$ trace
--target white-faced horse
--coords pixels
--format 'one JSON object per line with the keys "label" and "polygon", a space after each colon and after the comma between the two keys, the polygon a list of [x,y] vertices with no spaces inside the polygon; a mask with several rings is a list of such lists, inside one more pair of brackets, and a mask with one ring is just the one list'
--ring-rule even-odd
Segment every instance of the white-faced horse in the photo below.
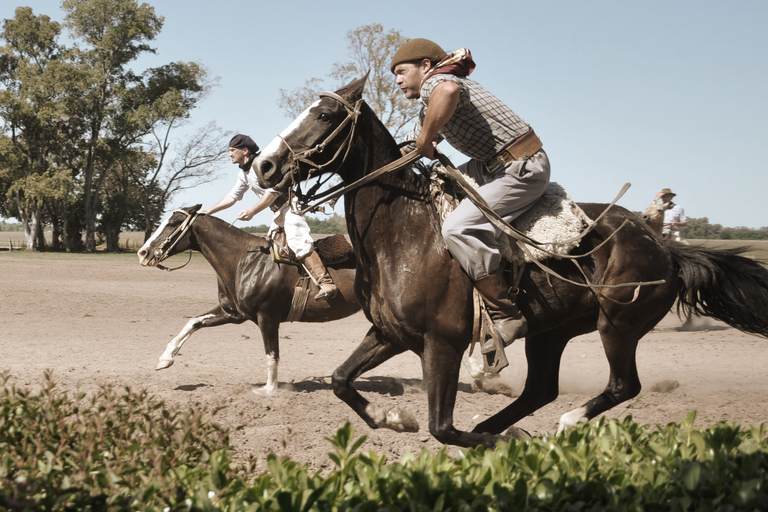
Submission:
{"label": "white-faced horse", "polygon": [[[277,374],[279,359],[279,324],[288,320],[294,301],[296,286],[302,276],[297,265],[276,262],[269,241],[265,238],[249,234],[215,217],[198,213],[200,205],[194,207],[177,210],[158,228],[137,253],[142,266],[157,266],[167,257],[189,250],[200,251],[213,268],[218,278],[219,305],[208,312],[190,319],[180,333],[169,342],[157,365],[158,370],[170,367],[183,344],[194,332],[202,328],[228,324],[238,324],[251,320],[259,326],[267,358],[267,378],[265,386],[257,391],[261,394],[273,394],[278,388]],[[354,296],[353,286],[356,263],[354,253],[349,251],[342,263],[327,265],[340,292],[330,301],[307,300],[298,322],[324,322],[340,319],[359,311],[360,307]],[[311,286],[304,295],[317,293],[317,287],[307,279],[307,283]]]}

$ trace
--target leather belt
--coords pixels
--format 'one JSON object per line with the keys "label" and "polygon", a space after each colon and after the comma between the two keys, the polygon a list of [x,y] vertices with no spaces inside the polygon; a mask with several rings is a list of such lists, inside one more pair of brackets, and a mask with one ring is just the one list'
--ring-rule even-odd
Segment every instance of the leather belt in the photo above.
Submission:
{"label": "leather belt", "polygon": [[528,132],[518,137],[506,145],[493,157],[488,162],[488,164],[503,164],[520,160],[527,160],[543,147],[542,143],[531,127]]}
{"label": "leather belt", "polygon": [[280,210],[287,201],[285,195],[281,194],[273,201],[274,202],[270,205],[270,209],[274,212],[276,212]]}

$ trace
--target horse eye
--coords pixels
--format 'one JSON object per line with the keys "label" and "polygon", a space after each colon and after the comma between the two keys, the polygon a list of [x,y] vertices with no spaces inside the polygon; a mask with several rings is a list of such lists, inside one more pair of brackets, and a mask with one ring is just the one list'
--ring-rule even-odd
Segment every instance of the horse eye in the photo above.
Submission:
{"label": "horse eye", "polygon": [[325,113],[321,113],[318,115],[318,119],[324,122],[329,122],[330,120],[331,119],[329,114]]}

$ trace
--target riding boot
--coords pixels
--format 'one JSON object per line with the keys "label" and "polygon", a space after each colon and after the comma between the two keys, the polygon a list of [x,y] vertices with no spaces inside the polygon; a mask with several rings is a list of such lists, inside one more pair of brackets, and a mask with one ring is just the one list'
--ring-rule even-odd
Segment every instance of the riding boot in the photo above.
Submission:
{"label": "riding boot", "polygon": [[332,299],[337,294],[338,289],[324,264],[316,251],[314,251],[301,260],[301,261],[315,283],[320,289],[319,293],[314,297],[316,301]]}
{"label": "riding boot", "polygon": [[[499,271],[473,282],[475,287],[483,298],[489,315],[496,331],[502,342],[504,347],[509,346],[515,339],[523,337],[527,334],[527,321],[517,307],[513,299],[509,297],[508,287],[502,276],[503,272]],[[483,354],[494,351],[496,347],[494,340],[490,339],[480,348]]]}

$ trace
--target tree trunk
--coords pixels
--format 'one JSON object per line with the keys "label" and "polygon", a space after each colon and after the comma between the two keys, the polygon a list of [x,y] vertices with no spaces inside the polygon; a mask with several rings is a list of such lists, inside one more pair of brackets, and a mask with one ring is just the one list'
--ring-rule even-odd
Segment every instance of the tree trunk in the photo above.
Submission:
{"label": "tree trunk", "polygon": [[43,217],[38,210],[35,216],[34,230],[36,250],[39,251],[46,251],[47,246],[44,234],[44,223],[39,220]]}
{"label": "tree trunk", "polygon": [[119,243],[120,225],[109,225],[102,225],[103,227],[106,240],[106,252],[120,252]]}
{"label": "tree trunk", "polygon": [[21,219],[25,237],[27,250],[34,251],[35,249],[34,225],[37,223],[34,217],[30,220],[26,214],[23,210],[21,214]]}

